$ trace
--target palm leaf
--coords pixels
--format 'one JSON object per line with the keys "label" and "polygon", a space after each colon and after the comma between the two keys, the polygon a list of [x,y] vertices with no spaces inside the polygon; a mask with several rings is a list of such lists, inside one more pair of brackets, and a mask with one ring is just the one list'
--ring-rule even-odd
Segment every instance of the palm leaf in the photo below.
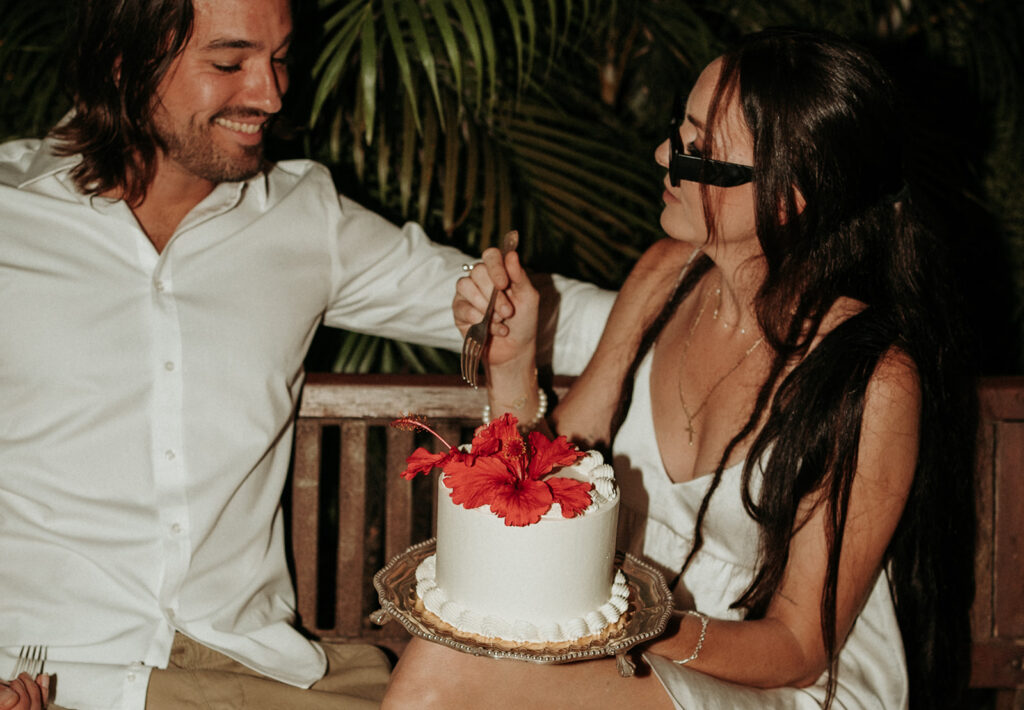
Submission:
{"label": "palm leaf", "polygon": [[[469,57],[466,63],[470,69],[475,69],[475,75],[474,84],[476,88],[474,95],[474,104],[478,106],[482,104],[484,80],[483,75],[485,64],[483,58],[483,48],[475,19],[466,0],[449,0],[450,5],[454,11],[469,53]],[[458,95],[462,95],[461,89]]]}
{"label": "palm leaf", "polygon": [[419,7],[413,0],[401,0],[402,13],[409,27],[420,68],[425,73],[433,95],[438,113],[442,115],[444,111],[438,87],[438,79],[433,50],[427,36],[426,29]]}
{"label": "palm leaf", "polygon": [[448,17],[447,9],[442,0],[427,0],[427,5],[431,11],[432,17],[437,27],[448,61],[452,76],[455,93],[460,96],[463,88],[462,75],[462,59],[454,29]]}
{"label": "palm leaf", "polygon": [[61,92],[59,74],[69,9],[66,3],[53,0],[27,3],[16,0],[0,0],[0,17],[4,18],[0,26],[0,139],[19,136],[44,134],[69,107],[69,101]]}
{"label": "palm leaf", "polygon": [[[491,244],[506,225],[516,224],[525,235],[521,251],[537,264],[555,264],[562,270],[613,285],[648,241],[657,235],[659,181],[663,173],[651,161],[651,149],[663,139],[667,112],[673,96],[689,89],[701,68],[738,35],[778,23],[823,27],[878,45],[924,47],[967,73],[971,85],[992,105],[998,159],[977,167],[987,175],[1010,175],[1020,161],[1006,158],[1013,147],[1019,149],[1021,95],[1019,50],[1011,49],[1022,27],[1004,16],[1019,16],[1011,0],[953,4],[941,0],[732,0],[726,7],[710,0],[394,0],[377,4],[376,104],[403,107],[366,122],[368,82],[345,78],[370,63],[357,64],[352,58],[323,95],[323,71],[318,76],[322,95],[344,109],[345,120],[359,124],[363,144],[352,156],[373,151],[379,167],[366,187],[384,209],[394,193],[393,212],[422,221],[434,232],[473,252]],[[958,178],[936,152],[921,151],[918,168],[938,191]],[[1016,192],[986,187],[976,200],[999,199],[1006,207]],[[421,97],[414,89],[427,86],[431,95]],[[397,190],[388,190],[387,180],[397,180]]]}
{"label": "palm leaf", "polygon": [[[929,193],[954,194],[982,210],[1002,236],[1014,269],[1017,329],[1024,314],[1024,193],[1019,188],[1024,163],[1023,4],[1017,0],[729,0],[362,0],[317,0],[318,36],[308,68],[292,72],[293,94],[299,94],[309,129],[303,137],[308,155],[329,163],[366,202],[396,219],[419,219],[434,235],[474,252],[488,246],[506,225],[515,224],[523,233],[522,251],[534,266],[553,267],[615,286],[643,245],[656,235],[660,171],[649,158],[654,145],[663,139],[668,108],[675,93],[687,91],[701,68],[736,36],[771,25],[786,24],[828,28],[883,49],[896,63],[914,59],[910,75],[922,67],[935,70],[935,85],[910,86],[927,98],[911,155]],[[66,0],[0,1],[0,137],[43,134],[69,107],[58,80],[69,5]],[[382,341],[376,346],[354,337],[336,352],[338,367],[446,368],[453,362],[443,353]]]}

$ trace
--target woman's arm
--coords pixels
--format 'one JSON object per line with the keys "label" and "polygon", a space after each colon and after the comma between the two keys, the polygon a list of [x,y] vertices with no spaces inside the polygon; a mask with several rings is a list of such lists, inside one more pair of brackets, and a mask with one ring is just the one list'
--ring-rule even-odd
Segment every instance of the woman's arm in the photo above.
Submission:
{"label": "woman's arm", "polygon": [[[619,390],[643,334],[672,293],[681,271],[694,252],[691,247],[670,239],[663,239],[651,246],[637,262],[619,293],[593,357],[552,417],[555,430],[584,446],[608,441],[611,417],[617,404]],[[493,286],[504,290],[496,305],[496,319],[492,326],[492,338],[485,363],[492,417],[508,411],[525,424],[533,418],[538,406],[536,369],[538,296],[515,252],[508,253],[503,260],[495,248],[483,252],[483,268],[473,268],[469,278],[460,279],[453,308],[457,324],[462,332],[481,317]]]}
{"label": "woman's arm", "polygon": [[676,240],[662,239],[651,246],[637,262],[619,293],[593,357],[553,414],[552,420],[557,431],[583,447],[610,443],[610,427],[623,382],[637,352],[643,334],[660,312],[676,287],[680,274],[694,252],[691,247]]}
{"label": "woman's arm", "polygon": [[[902,514],[916,467],[921,396],[916,368],[904,353],[893,350],[878,364],[867,389],[858,454],[840,560],[837,595],[837,643],[841,646],[873,587],[887,547]],[[785,576],[763,619],[751,621],[710,620],[700,655],[689,666],[722,679],[758,687],[812,684],[827,667],[820,617],[827,562],[825,506],[804,506],[811,516],[793,537]],[[650,651],[674,659],[687,658],[694,649],[702,625],[697,617],[685,616],[677,633],[651,644]]]}

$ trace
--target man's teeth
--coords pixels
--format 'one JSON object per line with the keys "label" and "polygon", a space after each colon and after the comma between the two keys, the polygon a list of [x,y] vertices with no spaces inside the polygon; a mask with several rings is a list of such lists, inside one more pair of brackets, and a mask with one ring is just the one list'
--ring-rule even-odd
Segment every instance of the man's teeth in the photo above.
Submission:
{"label": "man's teeth", "polygon": [[262,127],[262,124],[250,124],[233,121],[223,118],[216,118],[215,123],[229,129],[248,134],[254,134],[260,131]]}

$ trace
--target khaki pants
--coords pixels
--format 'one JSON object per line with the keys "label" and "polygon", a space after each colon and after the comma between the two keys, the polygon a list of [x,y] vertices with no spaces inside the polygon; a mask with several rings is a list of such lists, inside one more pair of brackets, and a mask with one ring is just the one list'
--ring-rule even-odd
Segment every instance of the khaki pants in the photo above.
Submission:
{"label": "khaki pants", "polygon": [[152,671],[148,688],[146,710],[320,710],[368,710],[378,708],[389,678],[390,665],[380,648],[364,644],[322,644],[328,660],[328,668],[325,676],[308,689],[297,688],[268,678],[180,634],[176,633],[167,669]]}

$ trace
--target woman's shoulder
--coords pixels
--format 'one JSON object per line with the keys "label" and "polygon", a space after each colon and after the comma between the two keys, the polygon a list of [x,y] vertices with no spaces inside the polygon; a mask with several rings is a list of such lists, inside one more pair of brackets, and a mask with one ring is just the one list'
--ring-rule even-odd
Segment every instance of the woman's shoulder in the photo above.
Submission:
{"label": "woman's shoulder", "polygon": [[[849,360],[856,369],[857,357],[849,351],[858,351],[873,362],[869,383],[869,393],[881,394],[884,399],[902,394],[916,400],[919,396],[920,385],[918,368],[913,358],[901,344],[898,329],[886,314],[855,298],[840,297],[832,305],[821,321],[812,349],[825,340],[836,341],[824,356],[834,362]],[[836,348],[848,351],[845,355],[834,357]],[[828,338],[835,333],[836,338]]]}
{"label": "woman's shoulder", "polygon": [[868,306],[865,302],[851,297],[841,296],[833,302],[821,320],[815,337],[817,341],[824,339],[839,326],[865,311]]}
{"label": "woman's shoulder", "polygon": [[697,250],[674,240],[663,239],[652,244],[638,260],[619,292],[595,351],[585,369],[568,395],[564,398],[555,415],[559,432],[570,435],[571,439],[592,443],[610,441],[610,423],[618,404],[617,396],[627,378],[645,333],[672,296],[682,272]]}
{"label": "woman's shoulder", "polygon": [[661,238],[649,246],[641,256],[634,268],[644,271],[656,272],[674,270],[678,273],[678,270],[694,259],[700,252],[699,248],[672,238]]}
{"label": "woman's shoulder", "polygon": [[696,247],[669,238],[663,238],[652,244],[639,258],[619,292],[628,296],[638,293],[647,293],[653,290],[660,291],[674,287],[686,266],[694,260],[700,251]]}
{"label": "woman's shoulder", "polygon": [[639,327],[643,328],[653,320],[674,292],[681,276],[699,251],[688,245],[666,238],[653,243],[637,261],[619,292],[610,320],[613,327],[633,330]]}

